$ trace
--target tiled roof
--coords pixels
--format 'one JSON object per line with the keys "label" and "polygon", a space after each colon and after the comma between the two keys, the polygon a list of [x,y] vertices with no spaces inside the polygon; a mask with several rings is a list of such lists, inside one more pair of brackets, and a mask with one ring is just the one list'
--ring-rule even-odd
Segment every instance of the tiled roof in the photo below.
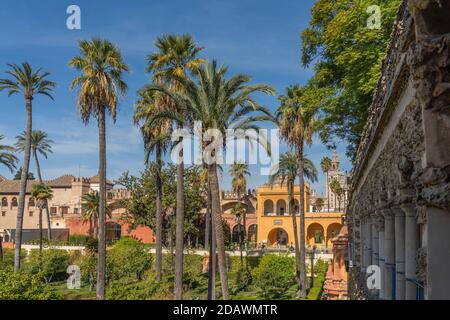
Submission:
{"label": "tiled roof", "polygon": [[0,182],[3,181],[7,180],[5,177],[0,174]]}
{"label": "tiled roof", "polygon": [[[89,179],[91,183],[95,183],[95,184],[99,183],[99,174],[98,174],[94,176],[89,178]],[[115,184],[113,182],[107,179],[106,178],[106,183],[111,185]]]}
{"label": "tiled roof", "polygon": [[[20,187],[20,180],[0,180],[0,193],[19,193]],[[70,175],[64,175],[55,179],[43,182],[47,184],[51,187],[71,187],[74,176]],[[27,187],[26,191],[27,193],[31,192],[32,185],[39,182],[37,180],[31,180],[27,182]]]}

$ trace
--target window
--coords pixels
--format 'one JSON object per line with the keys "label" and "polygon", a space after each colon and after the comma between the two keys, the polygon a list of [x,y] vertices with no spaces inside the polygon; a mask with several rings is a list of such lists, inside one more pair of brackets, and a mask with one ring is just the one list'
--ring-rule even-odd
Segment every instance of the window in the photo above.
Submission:
{"label": "window", "polygon": [[30,198],[29,201],[29,205],[28,203],[29,207],[35,207],[35,202],[34,198]]}
{"label": "window", "polygon": [[50,214],[52,215],[56,215],[57,213],[57,207],[51,207],[50,210]]}
{"label": "window", "polygon": [[1,216],[2,214],[2,217],[6,216],[6,211],[2,211]]}
{"label": "window", "polygon": [[17,207],[18,205],[17,198],[14,197],[12,200],[12,204],[11,202],[12,207]]}
{"label": "window", "polygon": [[32,217],[33,215],[33,211],[29,211],[29,216]]}
{"label": "window", "polygon": [[3,197],[1,201],[1,205],[2,207],[6,207],[8,206],[8,202],[6,197]]}
{"label": "window", "polygon": [[62,215],[67,215],[68,213],[68,207],[61,207],[61,211]]}
{"label": "window", "polygon": [[74,208],[74,214],[78,214],[78,208]]}

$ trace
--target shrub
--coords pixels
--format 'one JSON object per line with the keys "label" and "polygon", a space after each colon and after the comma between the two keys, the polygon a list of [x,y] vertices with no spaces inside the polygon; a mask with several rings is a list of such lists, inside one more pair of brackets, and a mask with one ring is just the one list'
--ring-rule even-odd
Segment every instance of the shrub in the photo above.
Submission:
{"label": "shrub", "polygon": [[112,281],[110,281],[106,290],[106,298],[112,300],[140,300],[159,299],[164,298],[171,294],[171,289],[169,282],[164,280],[160,283],[157,282],[154,276],[152,276],[142,281],[131,280],[126,278]]}
{"label": "shrub", "polygon": [[69,237],[68,244],[71,245],[85,246],[87,243],[93,239],[95,240],[93,237],[84,235],[73,235]]}
{"label": "shrub", "polygon": [[59,295],[49,289],[43,282],[42,274],[34,274],[23,271],[15,273],[11,268],[7,268],[0,271],[0,300],[40,300],[57,299],[61,298]]}
{"label": "shrub", "polygon": [[97,255],[92,252],[88,252],[83,255],[77,260],[75,264],[79,266],[81,275],[81,280],[83,284],[89,285],[89,290],[92,291],[94,287],[96,282],[97,270]]}
{"label": "shrub", "polygon": [[152,257],[146,250],[144,245],[140,242],[130,237],[126,237],[116,242],[116,243],[107,253],[107,275],[108,279],[114,280],[133,275],[135,276],[136,280],[141,280],[145,272],[151,268],[152,261]]}
{"label": "shrub", "polygon": [[[0,269],[5,269],[9,267],[13,267],[14,265],[14,249],[7,248],[3,248],[3,259],[1,263]],[[27,255],[27,253],[25,249],[22,249],[21,252],[21,264],[22,266],[25,262]]]}
{"label": "shrub", "polygon": [[295,278],[295,263],[293,258],[286,256],[270,255],[266,255],[261,258],[260,263],[253,271],[253,276],[255,281],[255,285],[260,289],[264,297],[270,299],[283,297],[285,292],[294,284]]}
{"label": "shrub", "polygon": [[189,290],[205,284],[207,281],[206,277],[202,273],[202,267],[203,257],[199,255],[195,255],[191,254],[184,257],[183,270],[183,282],[184,290],[187,291]]}
{"label": "shrub", "polygon": [[[67,278],[66,270],[69,264],[70,256],[66,250],[52,249],[43,250],[42,255],[42,268],[41,273],[46,283],[48,283],[55,279],[59,280]],[[39,250],[36,249],[31,251],[26,264],[26,268],[32,273],[39,273]]]}

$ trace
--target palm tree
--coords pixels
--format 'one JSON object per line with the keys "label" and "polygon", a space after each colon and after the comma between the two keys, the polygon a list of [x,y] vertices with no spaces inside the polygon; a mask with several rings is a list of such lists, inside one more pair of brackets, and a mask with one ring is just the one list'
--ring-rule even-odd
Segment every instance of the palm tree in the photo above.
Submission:
{"label": "palm tree", "polygon": [[[251,175],[247,164],[240,161],[235,161],[229,170],[229,173],[232,177],[232,189],[237,195],[239,203],[242,201],[242,195],[245,191],[247,186],[247,182],[246,177]],[[240,245],[241,257],[241,264],[242,262],[242,246],[244,242],[246,248],[247,248],[246,225],[246,211],[243,207],[242,217],[244,229],[243,234],[241,237]]]}
{"label": "palm tree", "polygon": [[280,97],[281,105],[277,111],[277,117],[282,137],[291,145],[296,148],[297,158],[299,163],[298,168],[298,172],[300,192],[300,201],[299,205],[300,217],[300,261],[301,265],[300,272],[300,286],[298,296],[300,298],[306,297],[306,282],[305,241],[305,198],[304,189],[305,191],[304,174],[305,167],[304,158],[304,144],[312,145],[312,136],[314,129],[314,117],[316,112],[315,108],[306,107],[302,100],[303,91],[301,87],[296,85],[291,87],[287,88],[286,95]]}
{"label": "palm tree", "polygon": [[[188,76],[188,72],[195,73],[204,60],[196,56],[203,48],[196,45],[193,39],[190,35],[164,35],[156,40],[157,51],[147,56],[148,65],[147,72],[153,73],[153,77],[156,84],[165,84],[174,92],[181,93],[183,89],[173,77],[178,77],[184,79]],[[182,299],[183,279],[182,281],[183,271],[184,237],[184,164],[182,160],[182,150],[177,163],[177,185],[176,226],[176,237],[174,291],[174,298],[178,300]],[[182,108],[173,101],[169,99],[166,109],[177,113],[179,118],[184,118],[184,112]],[[181,129],[182,125],[180,121],[175,121],[177,129]],[[182,138],[177,142],[182,144]]]}
{"label": "palm tree", "polygon": [[53,192],[51,188],[47,185],[41,182],[32,186],[31,195],[36,200],[36,204],[39,210],[39,272],[42,268],[42,259],[43,239],[42,216],[42,210],[48,206],[48,200],[51,200],[53,197]]}
{"label": "palm tree", "polygon": [[161,120],[155,125],[148,125],[147,120],[159,111],[163,111],[167,101],[166,97],[154,91],[147,90],[144,88],[138,92],[139,98],[135,105],[134,120],[135,124],[140,127],[145,146],[145,162],[148,167],[150,155],[154,151],[156,159],[156,230],[156,255],[155,268],[157,281],[161,281],[162,277],[162,222],[163,218],[162,211],[162,183],[161,179],[163,163],[162,162],[162,155],[168,147],[170,137],[171,127],[170,122],[166,120]]}
{"label": "palm tree", "polygon": [[76,103],[77,109],[80,114],[82,120],[86,125],[93,117],[97,120],[99,132],[99,212],[99,230],[98,253],[97,286],[96,298],[103,301],[105,294],[106,243],[105,233],[106,188],[106,143],[105,139],[106,129],[106,112],[109,112],[113,121],[115,121],[119,95],[126,94],[127,86],[123,79],[123,73],[129,71],[128,65],[124,63],[119,48],[107,40],[96,38],[90,40],[83,40],[79,42],[80,51],[80,55],[72,59],[69,63],[69,65],[82,73],[71,82],[71,90],[77,86],[78,90]]}
{"label": "palm tree", "polygon": [[[292,217],[293,230],[294,236],[295,255],[297,276],[299,288],[301,287],[300,276],[302,266],[301,262],[300,247],[297,224],[294,196],[294,190],[295,180],[299,170],[299,163],[297,154],[291,151],[281,155],[278,165],[269,177],[269,184],[272,185],[277,181],[281,181],[281,187],[286,182],[288,194],[289,211]],[[305,167],[304,176],[312,182],[317,181],[317,171],[313,163],[310,159],[304,158]]]}
{"label": "palm tree", "polygon": [[[16,167],[16,163],[18,162],[18,158],[13,154],[16,150],[15,148],[7,145],[1,145],[0,143],[0,164],[1,164],[7,167],[10,170],[11,174]],[[0,141],[4,139],[4,135],[0,135]]]}
{"label": "palm tree", "polygon": [[[44,131],[37,130],[33,130],[31,134],[31,150],[33,157],[35,160],[36,169],[40,185],[43,183],[38,156],[38,153],[42,155],[46,160],[49,153],[53,153],[51,149],[51,145],[53,142]],[[24,153],[26,141],[26,132],[23,132],[23,133],[15,138],[17,138],[16,149]],[[51,241],[51,224],[50,215],[49,211],[48,206],[45,206],[46,212],[48,240]]]}
{"label": "palm tree", "polygon": [[[81,217],[83,221],[89,221],[89,229],[90,235],[98,239],[98,229],[99,224],[98,219],[99,215],[100,199],[98,192],[94,192],[92,193],[87,193],[82,195],[81,199],[82,203],[81,210]],[[111,212],[111,205],[105,207],[106,215],[110,218],[112,217]]]}
{"label": "palm tree", "polygon": [[[260,84],[254,85],[247,85],[251,78],[246,75],[237,75],[228,79],[224,78],[228,68],[224,67],[217,68],[217,63],[214,61],[208,65],[201,67],[198,71],[199,80],[197,82],[189,78],[174,76],[182,90],[175,92],[166,86],[152,86],[151,89],[165,93],[173,99],[176,104],[184,110],[187,116],[182,118],[175,112],[166,111],[153,118],[170,118],[182,124],[189,124],[189,120],[201,121],[203,133],[207,134],[212,128],[222,133],[222,138],[212,136],[210,141],[203,141],[203,147],[205,151],[209,151],[208,155],[203,159],[208,166],[208,176],[212,198],[212,214],[218,254],[218,261],[223,299],[229,298],[224,237],[222,222],[222,214],[220,204],[220,190],[218,178],[218,167],[216,157],[221,146],[225,144],[226,129],[259,129],[255,122],[262,121],[273,121],[273,118],[268,110],[259,104],[253,99],[252,94],[258,92],[274,95],[274,90],[269,86]],[[251,112],[260,112],[260,114],[251,116]]]}
{"label": "palm tree", "polygon": [[341,185],[337,179],[333,179],[330,184],[330,187],[331,193],[332,191],[335,196],[335,201],[336,199],[338,200],[334,202],[336,203],[337,201],[338,205],[338,212],[342,211],[341,210],[341,205],[342,197],[344,193],[344,190]]}
{"label": "palm tree", "polygon": [[23,94],[25,99],[27,119],[26,137],[26,141],[24,150],[23,167],[20,183],[19,202],[17,212],[15,239],[14,271],[18,272],[20,268],[20,261],[22,238],[23,216],[24,214],[26,189],[28,174],[30,158],[32,123],[32,103],[34,96],[39,94],[47,96],[53,100],[52,93],[56,85],[55,83],[46,79],[50,74],[47,72],[42,72],[41,68],[35,71],[32,68],[26,61],[20,65],[12,64],[7,64],[11,69],[5,72],[12,77],[12,79],[4,78],[0,79],[0,91],[7,90],[9,96],[16,93]]}
{"label": "palm tree", "polygon": [[[327,158],[326,156],[322,158],[320,165],[323,172],[326,173],[326,185],[328,189],[329,187],[329,179],[328,174],[332,167],[332,161],[328,156]],[[330,199],[329,190],[327,190],[327,205],[328,213],[330,210]]]}

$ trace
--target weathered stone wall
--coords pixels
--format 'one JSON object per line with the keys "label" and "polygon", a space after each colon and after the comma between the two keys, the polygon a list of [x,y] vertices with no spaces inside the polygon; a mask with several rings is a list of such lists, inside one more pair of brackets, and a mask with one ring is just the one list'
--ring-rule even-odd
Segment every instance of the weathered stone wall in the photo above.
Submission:
{"label": "weathered stone wall", "polygon": [[[382,74],[369,113],[369,118],[362,138],[353,172],[348,216],[350,229],[351,252],[353,265],[350,276],[349,290],[352,298],[412,299],[421,297],[428,298],[450,298],[450,276],[441,271],[450,265],[450,144],[450,23],[448,17],[450,13],[450,1],[404,1],[400,7],[387,57],[383,64]],[[366,269],[375,264],[381,271],[381,289],[368,291],[366,283]]]}

